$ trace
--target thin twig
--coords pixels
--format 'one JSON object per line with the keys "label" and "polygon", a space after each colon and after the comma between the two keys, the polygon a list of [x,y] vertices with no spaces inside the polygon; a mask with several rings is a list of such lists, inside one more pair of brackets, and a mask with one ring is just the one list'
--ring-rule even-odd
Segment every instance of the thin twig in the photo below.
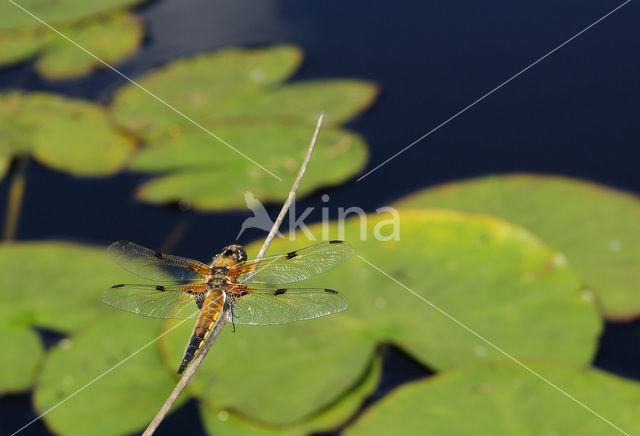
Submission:
{"label": "thin twig", "polygon": [[[151,436],[163,420],[198,368],[211,347],[215,341],[226,323],[227,317],[226,311],[220,315],[218,320],[211,333],[208,337],[199,353],[185,371],[175,387],[157,414],[143,433],[143,436]],[[323,112],[319,117],[313,136],[297,177],[287,198],[278,216],[264,242],[256,258],[261,259],[264,255],[276,234],[291,204],[295,198],[296,192],[300,184],[305,173],[315,146],[324,115]],[[254,272],[250,272],[244,282],[249,281]]]}
{"label": "thin twig", "polygon": [[26,178],[26,169],[29,158],[27,154],[17,157],[16,165],[9,190],[9,194],[3,232],[3,237],[4,241],[10,241],[15,239],[20,214],[22,206],[22,202],[25,190]]}

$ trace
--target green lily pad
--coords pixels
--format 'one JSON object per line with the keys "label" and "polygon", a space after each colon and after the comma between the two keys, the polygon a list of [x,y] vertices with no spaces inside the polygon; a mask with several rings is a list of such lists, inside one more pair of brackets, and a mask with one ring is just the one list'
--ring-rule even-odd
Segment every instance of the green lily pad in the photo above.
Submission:
{"label": "green lily pad", "polygon": [[[328,408],[361,380],[370,364],[375,345],[370,338],[344,324],[336,314],[328,318],[324,318],[277,326],[238,326],[235,334],[228,328],[224,329],[190,384],[190,393],[199,398],[214,409],[240,413],[248,419],[272,426],[294,425],[308,420]],[[177,367],[193,327],[192,322],[175,329],[176,334],[168,335],[162,339],[166,354],[165,360],[174,372]]]}
{"label": "green lily pad", "polygon": [[[370,262],[430,302],[510,354],[521,359],[549,358],[576,363],[590,363],[595,351],[602,322],[599,317],[591,294],[582,288],[580,279],[560,255],[523,229],[492,217],[448,211],[401,210],[399,214],[399,240],[379,240],[392,235],[391,213],[366,215],[366,228],[358,217],[345,221],[342,233],[339,225],[333,224],[323,239],[346,239],[356,247],[356,255],[342,267],[333,269],[319,277],[303,282],[303,286],[332,288],[342,291],[349,300],[349,307],[345,312],[332,316],[331,323],[342,323],[379,342],[393,342],[436,371],[505,358],[497,351],[365,262]],[[274,240],[270,253],[286,252],[308,244],[306,237],[298,231],[295,241]],[[321,224],[308,227],[318,240],[323,233]],[[257,251],[257,244],[248,248]]]}
{"label": "green lily pad", "polygon": [[7,173],[8,172],[11,161],[10,157],[4,156],[0,156],[0,179],[4,178],[4,177]]}
{"label": "green lily pad", "polygon": [[[99,2],[89,2],[78,0],[58,0],[54,3],[37,0],[21,0],[16,2],[28,12],[54,27],[61,24],[67,24],[111,11],[125,9],[145,0],[106,0]],[[15,30],[42,26],[36,19],[8,1],[0,3],[0,30]]]}
{"label": "green lily pad", "polygon": [[[167,173],[146,183],[137,191],[137,197],[146,202],[155,204],[186,199],[196,208],[205,209],[245,208],[245,191],[251,191],[256,198],[263,202],[277,201],[286,197],[295,178],[305,154],[311,130],[306,127],[260,124],[248,128],[240,125],[220,127],[217,132],[237,147],[244,150],[252,149],[251,156],[284,180],[279,181],[250,162],[222,146],[211,142],[211,136],[199,134],[185,135],[169,144],[147,147],[137,155],[131,166],[136,171],[162,171]],[[355,169],[365,166],[368,154],[366,144],[360,136],[340,129],[326,129],[320,134],[314,155],[298,194],[305,195],[320,186],[336,185],[352,176]]]}
{"label": "green lily pad", "polygon": [[[240,414],[246,419],[270,425],[291,426],[310,418],[342,396],[347,389],[363,376],[365,365],[377,343],[395,343],[432,369],[443,370],[484,362],[505,360],[504,356],[357,257],[321,276],[295,285],[332,288],[342,291],[349,300],[349,308],[344,312],[324,318],[281,326],[239,326],[236,335],[225,329],[191,383],[191,393],[215,409]],[[373,236],[389,236],[389,214],[367,215],[366,240],[361,240],[360,219],[347,220],[341,235],[337,224],[333,223],[325,239],[345,238],[355,245],[358,255],[380,268],[507,352],[519,359],[549,358],[582,364],[590,362],[596,347],[601,324],[592,296],[581,288],[580,279],[560,255],[523,229],[491,217],[447,211],[400,211],[400,240],[377,241]],[[191,327],[184,325],[180,333],[165,338],[166,360],[174,371],[182,355]],[[308,244],[299,232],[295,241],[275,240],[270,253],[285,252]],[[316,225],[309,228],[317,236],[322,235],[322,225]],[[256,252],[260,243],[248,247],[250,252]]]}
{"label": "green lily pad", "polygon": [[[419,434],[490,434],[553,435],[573,434],[588,435],[619,434],[618,430],[513,362],[494,366],[482,366],[446,373],[400,387],[370,408],[345,433],[352,436],[378,434],[414,435]],[[640,384],[596,370],[570,366],[539,363],[531,367],[537,372],[628,434],[640,433]]]}
{"label": "green lily pad", "polygon": [[12,65],[35,56],[40,51],[53,39],[53,35],[45,29],[21,29],[23,30],[5,31],[0,31],[0,66]]}
{"label": "green lily pad", "polygon": [[[57,433],[68,435],[109,435],[130,433],[143,429],[151,420],[175,385],[175,380],[163,367],[157,347],[153,344],[147,348],[141,349],[158,336],[161,321],[139,317],[133,314],[115,312],[97,319],[81,331],[64,340],[47,355],[44,367],[38,378],[34,399],[37,412],[44,413],[82,388],[78,393],[45,415],[44,419],[48,427]],[[95,383],[83,388],[94,379]],[[121,362],[120,366],[105,374]]]}
{"label": "green lily pad", "polygon": [[[105,62],[112,64],[119,62],[137,50],[143,40],[143,29],[141,23],[134,15],[127,13],[119,13],[102,16],[61,31],[72,40]],[[103,67],[102,63],[62,37],[51,39],[47,45],[43,48],[43,52],[36,62],[36,70],[43,76],[49,79],[65,79],[81,76],[89,73],[96,67]]]}
{"label": "green lily pad", "polygon": [[[38,1],[20,1],[21,6],[94,55],[106,62],[112,64],[120,61],[135,51],[141,45],[143,33],[142,25],[132,14],[122,11],[127,7],[141,2],[143,0],[113,0],[93,5],[88,2],[64,0],[56,2],[54,7]],[[54,33],[36,19],[9,2],[3,2],[0,6],[0,66],[14,64],[40,55],[35,68],[44,77],[55,80],[73,78],[89,73],[94,67],[103,67],[102,63],[63,37]]]}
{"label": "green lily pad", "polygon": [[99,106],[86,101],[66,98],[46,93],[35,93],[25,94],[12,92],[0,95],[0,118],[2,125],[0,132],[0,154],[6,156],[25,153],[30,153],[43,164],[59,170],[82,176],[104,176],[118,171],[127,161],[135,148],[133,139],[115,130],[111,125],[104,110]]}
{"label": "green lily pad", "polygon": [[29,389],[33,382],[35,374],[36,367],[43,355],[43,348],[40,340],[36,332],[27,327],[14,325],[7,325],[6,320],[0,320],[0,349],[3,351],[0,355],[0,395],[12,392],[19,392]]}
{"label": "green lily pad", "polygon": [[353,80],[334,80],[281,84],[300,63],[301,51],[295,47],[285,45],[264,49],[231,49],[177,61],[139,78],[141,85],[283,180],[279,181],[263,169],[191,123],[181,115],[163,105],[135,86],[127,85],[117,92],[112,106],[115,119],[120,125],[147,140],[146,147],[132,164],[131,169],[161,175],[143,185],[138,192],[138,199],[154,204],[184,200],[201,209],[211,210],[244,207],[244,191],[253,191],[261,201],[279,201],[287,197],[289,183],[295,176],[312,135],[317,118],[323,109],[326,113],[325,122],[311,166],[300,193],[304,194],[323,186],[333,185],[351,178],[364,167],[367,157],[366,144],[359,136],[339,128],[341,124],[371,105],[377,93],[377,87],[370,82]]}
{"label": "green lily pad", "polygon": [[640,227],[640,202],[637,197],[593,183],[562,177],[515,174],[503,176],[491,176],[439,186],[422,191],[397,202],[398,206],[423,208],[439,207],[494,214],[527,228],[566,255],[571,264],[597,296],[605,316],[611,319],[624,319],[637,316],[640,312]]}
{"label": "green lily pad", "polygon": [[[298,48],[290,45],[280,45],[265,49],[225,49],[212,54],[201,54],[185,59],[179,59],[136,79],[137,83],[200,123],[206,123],[216,120],[216,114],[234,101],[238,96],[258,94],[277,85],[291,75],[300,64],[303,52]],[[112,106],[115,119],[121,125],[148,140],[155,139],[162,136],[174,137],[179,135],[185,130],[199,130],[183,117],[161,104],[135,85],[125,85],[117,91]]]}
{"label": "green lily pad", "polygon": [[62,242],[22,242],[0,244],[0,313],[5,320],[13,325],[43,327],[63,332],[71,332],[96,319],[97,316],[110,310],[99,300],[102,292],[115,283],[136,277],[125,271],[108,258],[105,248]]}
{"label": "green lily pad", "polygon": [[277,427],[269,427],[248,421],[241,416],[231,412],[210,407],[204,402],[200,403],[201,414],[207,433],[221,436],[230,435],[240,435],[244,436],[261,435],[285,436],[304,435],[314,432],[329,431],[341,425],[359,409],[365,398],[373,392],[378,384],[381,372],[381,358],[375,358],[365,378],[332,405],[322,412],[306,421],[291,426]]}

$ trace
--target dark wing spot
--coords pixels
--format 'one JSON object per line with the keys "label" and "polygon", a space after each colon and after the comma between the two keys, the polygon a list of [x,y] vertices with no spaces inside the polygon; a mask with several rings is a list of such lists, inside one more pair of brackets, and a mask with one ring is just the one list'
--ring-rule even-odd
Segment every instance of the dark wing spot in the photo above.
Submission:
{"label": "dark wing spot", "polygon": [[153,255],[157,258],[162,259],[164,258],[164,254],[158,251],[154,251]]}
{"label": "dark wing spot", "polygon": [[274,291],[274,295],[279,295],[283,294],[287,292],[287,289],[277,289]]}
{"label": "dark wing spot", "polygon": [[114,285],[110,288],[119,288],[125,286],[124,284],[117,284],[115,285]]}
{"label": "dark wing spot", "polygon": [[158,285],[154,288],[158,291],[162,291],[163,292],[165,291],[165,287],[161,285]]}
{"label": "dark wing spot", "polygon": [[287,253],[285,256],[286,259],[290,259],[297,256],[297,251],[294,251]]}
{"label": "dark wing spot", "polygon": [[336,291],[331,289],[324,289],[325,292],[333,294],[338,294],[340,293]]}
{"label": "dark wing spot", "polygon": [[339,244],[345,242],[341,240],[330,240],[329,243],[332,244]]}

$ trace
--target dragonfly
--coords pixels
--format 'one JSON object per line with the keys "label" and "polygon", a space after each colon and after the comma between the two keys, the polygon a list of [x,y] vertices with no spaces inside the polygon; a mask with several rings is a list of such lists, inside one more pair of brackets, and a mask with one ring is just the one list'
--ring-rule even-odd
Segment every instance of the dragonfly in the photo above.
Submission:
{"label": "dragonfly", "polygon": [[[177,373],[181,374],[198,353],[222,312],[227,320],[234,324],[263,325],[283,324],[295,321],[315,318],[343,311],[347,306],[347,299],[336,290],[321,288],[281,288],[276,285],[299,282],[328,270],[352,256],[355,250],[347,241],[331,240],[280,255],[248,260],[246,251],[241,245],[228,245],[207,264],[191,259],[162,253],[128,241],[115,242],[106,249],[113,260],[127,270],[141,277],[161,284],[116,284],[104,292],[101,301],[116,308],[153,318],[197,319]],[[260,283],[265,287],[254,287]]]}

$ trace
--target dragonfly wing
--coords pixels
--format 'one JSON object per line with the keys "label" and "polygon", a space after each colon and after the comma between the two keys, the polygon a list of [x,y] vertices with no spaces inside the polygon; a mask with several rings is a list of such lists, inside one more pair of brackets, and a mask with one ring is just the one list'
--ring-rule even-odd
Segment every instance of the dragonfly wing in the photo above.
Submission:
{"label": "dragonfly wing", "polygon": [[291,283],[301,281],[318,274],[324,272],[352,256],[355,251],[354,247],[345,241],[334,240],[321,243],[280,255],[267,257],[260,260],[248,261],[231,268],[229,273],[233,275],[239,275],[239,282],[243,283],[250,272],[255,271],[249,283],[277,284],[282,283]]}
{"label": "dragonfly wing", "polygon": [[233,322],[237,324],[264,325],[284,324],[296,321],[315,318],[342,311],[348,306],[346,298],[341,294],[330,289],[312,288],[266,289],[257,289],[247,288],[245,295],[239,296],[233,308]]}
{"label": "dragonfly wing", "polygon": [[102,301],[119,309],[154,318],[175,318],[180,319],[197,318],[205,296],[206,284],[177,285],[173,286],[151,285],[132,285],[124,284],[114,286],[104,292],[102,296]]}
{"label": "dragonfly wing", "polygon": [[211,269],[206,265],[198,261],[182,257],[164,254],[141,246],[137,244],[127,241],[120,241],[112,244],[107,250],[111,258],[122,267],[139,276],[150,280],[159,281],[188,281],[203,280]]}

